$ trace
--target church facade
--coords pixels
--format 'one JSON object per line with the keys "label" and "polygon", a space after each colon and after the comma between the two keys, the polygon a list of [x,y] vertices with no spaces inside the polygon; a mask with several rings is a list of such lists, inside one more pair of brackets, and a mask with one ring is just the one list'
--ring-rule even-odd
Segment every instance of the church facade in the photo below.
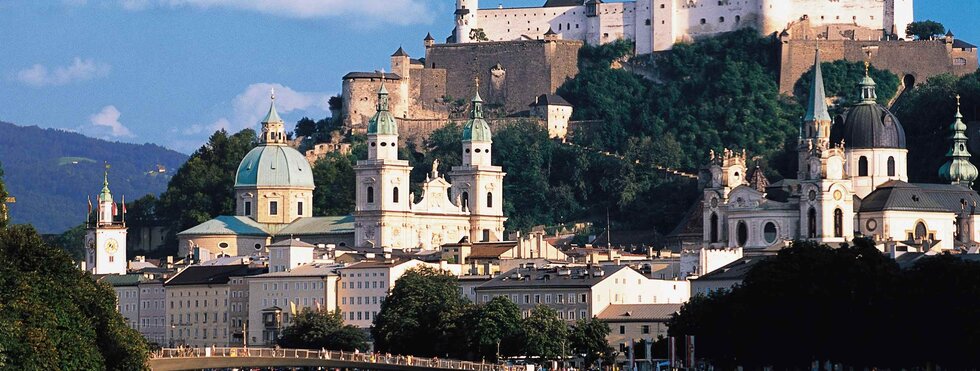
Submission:
{"label": "church facade", "polygon": [[461,149],[462,164],[451,169],[452,184],[438,172],[438,162],[434,163],[432,169],[422,187],[422,194],[419,202],[410,190],[409,179],[412,168],[407,161],[398,158],[398,127],[395,119],[389,110],[389,93],[383,84],[378,92],[377,111],[368,123],[368,157],[356,164],[356,203],[354,215],[355,245],[359,247],[387,247],[399,249],[437,249],[444,244],[465,241],[500,241],[504,238],[503,193],[503,180],[505,173],[491,162],[492,138],[489,126],[483,117],[482,100],[478,93],[472,100],[470,118],[464,125]]}
{"label": "church facade", "polygon": [[979,195],[970,188],[977,175],[977,169],[970,163],[966,145],[965,127],[959,112],[950,128],[952,145],[947,162],[938,172],[946,184],[908,184],[906,138],[902,125],[888,109],[876,103],[875,83],[867,74],[860,84],[862,101],[834,119],[828,112],[818,52],[807,111],[800,128],[797,177],[770,184],[760,169],[747,169],[745,153],[726,150],[720,154],[712,154],[706,173],[709,177],[703,200],[703,246],[710,248],[743,247],[748,252],[779,248],[794,240],[808,240],[835,245],[863,236],[874,239],[883,250],[914,251],[968,249],[980,242],[980,231],[977,227]]}

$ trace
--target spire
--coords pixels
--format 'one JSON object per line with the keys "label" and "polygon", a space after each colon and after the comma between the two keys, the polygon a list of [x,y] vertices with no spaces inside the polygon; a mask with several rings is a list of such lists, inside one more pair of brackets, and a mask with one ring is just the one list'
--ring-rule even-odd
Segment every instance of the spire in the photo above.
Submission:
{"label": "spire", "polygon": [[389,94],[385,84],[386,77],[384,71],[380,72],[381,80],[381,85],[378,92],[377,112],[369,122],[367,134],[398,135],[396,120],[389,111]]}
{"label": "spire", "polygon": [[978,170],[970,161],[971,155],[967,148],[967,143],[968,139],[965,134],[967,127],[962,120],[963,117],[960,110],[960,96],[957,94],[957,109],[954,122],[950,126],[950,130],[951,134],[949,138],[952,142],[952,147],[946,154],[947,162],[939,169],[939,174],[942,179],[953,184],[960,184],[970,188],[978,176]]}
{"label": "spire", "polygon": [[804,121],[810,122],[815,121],[832,121],[826,103],[826,98],[823,78],[822,75],[822,68],[820,62],[820,53],[818,48],[815,55],[814,68],[814,76],[811,85],[810,93],[807,112]]}
{"label": "spire", "polygon": [[108,172],[111,166],[105,161],[104,170],[104,180],[103,187],[98,198],[99,202],[106,201],[112,202],[112,198],[111,193],[109,189],[108,176]]}
{"label": "spire", "polygon": [[463,141],[488,142],[492,142],[490,129],[488,123],[484,120],[483,109],[483,101],[479,94],[479,79],[478,76],[475,80],[476,93],[471,102],[472,104],[470,118],[463,127]]}
{"label": "spire", "polygon": [[862,99],[861,104],[875,104],[877,98],[875,89],[876,85],[875,81],[870,77],[870,61],[866,60],[865,63],[865,75],[863,79],[860,84],[861,88],[861,93]]}
{"label": "spire", "polygon": [[475,95],[471,102],[472,102],[473,106],[471,114],[471,119],[482,119],[483,117],[482,99],[479,94],[480,84],[479,77],[475,77]]}
{"label": "spire", "polygon": [[275,107],[275,100],[276,98],[274,88],[270,88],[270,95],[271,101],[269,110],[267,114],[261,123],[274,123],[283,122],[279,116]]}

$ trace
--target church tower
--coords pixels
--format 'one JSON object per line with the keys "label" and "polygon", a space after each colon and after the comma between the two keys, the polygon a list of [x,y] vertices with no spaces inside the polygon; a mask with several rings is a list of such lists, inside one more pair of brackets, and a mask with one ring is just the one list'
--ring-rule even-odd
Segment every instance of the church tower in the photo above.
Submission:
{"label": "church tower", "polygon": [[[123,274],[127,273],[126,244],[127,228],[125,224],[125,204],[123,203],[123,215],[118,221],[119,210],[108,187],[108,165],[106,165],[103,187],[97,199],[96,219],[94,223],[87,222],[88,226],[85,239],[86,253],[86,269],[93,274]],[[89,214],[91,214],[92,205],[90,200],[89,205]]]}
{"label": "church tower", "polygon": [[398,128],[394,117],[389,111],[389,95],[382,76],[382,84],[378,92],[377,113],[371,118],[367,131],[368,159],[359,161],[354,169],[356,174],[355,239],[355,246],[410,248],[408,243],[411,230],[401,230],[410,221],[412,201],[409,191],[410,168],[408,161],[398,159]]}
{"label": "church tower", "polygon": [[506,219],[503,215],[503,189],[502,185],[505,174],[499,166],[493,166],[491,161],[492,135],[488,124],[483,117],[483,102],[478,92],[480,84],[477,80],[477,92],[471,102],[470,118],[463,127],[462,150],[462,165],[453,167],[451,175],[453,192],[458,198],[464,212],[470,212],[470,229],[469,238],[470,242],[485,241],[503,241],[503,224]]}
{"label": "church tower", "polygon": [[800,201],[800,237],[824,243],[839,243],[849,241],[853,236],[853,194],[851,182],[845,178],[845,155],[843,147],[846,143],[831,146],[831,128],[833,123],[827,106],[819,54],[818,49],[814,63],[814,75],[810,91],[807,112],[801,124],[798,152],[799,163],[798,178],[800,182],[798,197]]}
{"label": "church tower", "polygon": [[940,178],[949,183],[962,185],[971,189],[973,182],[978,178],[978,170],[970,161],[971,155],[967,148],[967,142],[968,138],[965,134],[967,127],[962,120],[963,117],[960,111],[960,96],[957,94],[957,110],[954,123],[950,125],[950,138],[952,146],[946,155],[948,161],[939,169],[939,174]]}

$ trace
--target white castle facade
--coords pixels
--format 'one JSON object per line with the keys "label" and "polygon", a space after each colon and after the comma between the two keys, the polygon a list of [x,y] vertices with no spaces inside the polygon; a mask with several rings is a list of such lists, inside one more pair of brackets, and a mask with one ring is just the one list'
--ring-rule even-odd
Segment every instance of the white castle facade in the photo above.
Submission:
{"label": "white castle facade", "polygon": [[907,25],[913,21],[913,0],[642,0],[604,3],[600,0],[549,0],[541,7],[479,9],[478,0],[457,0],[456,21],[453,40],[459,43],[542,39],[549,30],[563,39],[580,40],[595,45],[622,39],[634,40],[637,54],[644,54],[671,49],[672,45],[747,27],[755,28],[764,34],[780,33],[791,23],[808,18],[813,26],[836,24],[849,24],[882,31],[882,37],[892,35],[903,37]]}

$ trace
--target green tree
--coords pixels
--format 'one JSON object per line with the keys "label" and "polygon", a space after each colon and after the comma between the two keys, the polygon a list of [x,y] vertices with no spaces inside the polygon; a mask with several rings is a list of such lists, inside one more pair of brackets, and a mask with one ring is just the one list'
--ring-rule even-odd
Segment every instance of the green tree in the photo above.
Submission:
{"label": "green tree", "polygon": [[[832,114],[842,113],[848,106],[861,102],[861,93],[859,85],[865,75],[865,66],[863,62],[851,62],[843,60],[839,60],[832,62],[825,62],[821,64],[826,96],[837,99],[832,107]],[[871,66],[868,71],[876,83],[877,103],[887,106],[896,95],[900,82],[898,76],[887,70],[880,70]],[[813,80],[813,69],[811,68],[794,84],[794,94],[801,106],[806,106],[810,95],[809,91]]]}
{"label": "green tree", "polygon": [[398,354],[408,354],[420,356],[433,356],[444,357],[453,351],[459,316],[464,313],[468,304],[467,300],[460,295],[456,276],[424,266],[410,270],[397,280],[390,293],[383,302],[371,330],[376,350]]}
{"label": "green tree", "polygon": [[340,312],[315,311],[305,307],[299,314],[295,316],[290,326],[284,329],[277,343],[281,346],[287,348],[314,349],[321,349],[351,351],[359,350],[363,351],[368,349],[367,338],[363,331],[352,325],[344,325],[342,316]]}
{"label": "green tree", "polygon": [[605,364],[612,364],[615,360],[615,352],[613,348],[609,346],[607,339],[608,335],[611,331],[607,323],[606,323],[594,317],[592,318],[578,320],[572,327],[569,334],[569,341],[573,352],[578,355],[584,355],[585,368],[589,369],[600,360]]}
{"label": "green tree", "polygon": [[353,212],[355,203],[355,173],[353,168],[354,162],[353,157],[334,152],[329,154],[315,163],[313,167],[313,176],[316,187],[314,191],[314,202],[313,209],[314,215],[347,215]]}
{"label": "green tree", "polygon": [[914,37],[920,40],[928,40],[933,38],[933,37],[942,35],[947,31],[941,23],[930,20],[920,21],[909,23],[906,29],[906,34],[909,38]]}
{"label": "green tree", "polygon": [[507,298],[501,297],[496,297],[481,305],[473,306],[460,319],[459,330],[466,339],[467,350],[474,355],[468,358],[475,360],[485,360],[496,362],[499,356],[507,357],[519,354],[521,348],[520,341],[522,319],[519,307]]}
{"label": "green tree", "polygon": [[80,270],[66,252],[46,244],[31,226],[16,226],[0,230],[0,352],[5,368],[31,370],[62,370],[95,369],[118,370],[147,370],[148,351],[146,342],[138,332],[128,327],[116,308],[116,299],[112,289],[106,284],[96,283],[93,276]]}
{"label": "green tree", "polygon": [[230,136],[223,130],[217,131],[210,137],[209,142],[196,151],[185,164],[180,167],[169,183],[167,189],[160,197],[160,201],[156,208],[158,217],[169,222],[171,226],[171,240],[175,239],[174,234],[220,215],[231,215],[235,214],[234,188],[237,169],[243,158],[257,143],[256,132],[249,128]]}
{"label": "green tree", "polygon": [[310,137],[316,132],[317,126],[315,121],[307,117],[304,117],[297,122],[293,131],[294,135],[297,137]]}
{"label": "green tree", "polygon": [[559,318],[557,312],[551,308],[543,305],[539,305],[532,309],[529,316],[522,321],[523,335],[522,344],[524,348],[522,353],[527,357],[539,360],[556,360],[565,358],[571,349],[568,340],[569,329],[563,320]]}
{"label": "green tree", "polygon": [[470,40],[471,39],[475,41],[488,41],[487,35],[486,34],[482,28],[477,28],[475,29],[471,29],[469,33]]}

